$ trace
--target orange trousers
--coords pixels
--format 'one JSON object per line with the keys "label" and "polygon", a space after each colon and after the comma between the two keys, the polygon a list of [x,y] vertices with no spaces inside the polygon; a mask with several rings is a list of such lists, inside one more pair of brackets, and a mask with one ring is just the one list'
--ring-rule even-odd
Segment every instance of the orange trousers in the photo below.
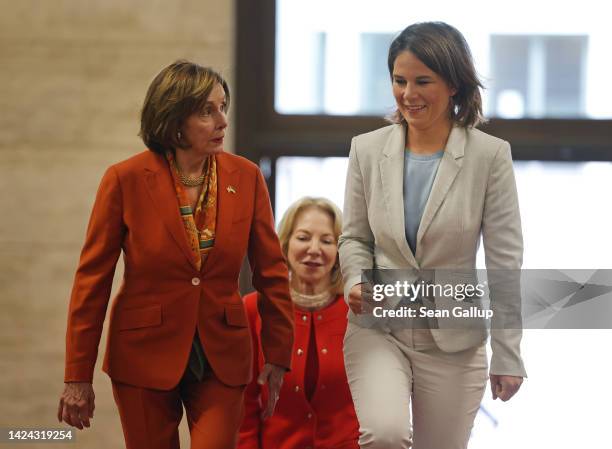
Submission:
{"label": "orange trousers", "polygon": [[186,374],[175,389],[166,391],[149,389],[113,382],[113,393],[119,411],[127,449],[180,449],[178,427],[182,417],[184,404],[189,427],[191,440],[191,449],[230,449],[236,446],[238,433],[244,414],[243,400],[244,386],[230,387],[220,382],[210,371],[200,383]]}

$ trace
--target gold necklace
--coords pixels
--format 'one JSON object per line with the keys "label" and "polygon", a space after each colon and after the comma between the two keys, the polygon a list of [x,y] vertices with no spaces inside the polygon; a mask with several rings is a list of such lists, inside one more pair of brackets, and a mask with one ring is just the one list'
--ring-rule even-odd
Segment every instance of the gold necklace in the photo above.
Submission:
{"label": "gold necklace", "polygon": [[182,173],[178,170],[179,178],[182,184],[189,187],[196,187],[201,185],[204,183],[206,175],[205,173],[197,177],[193,178],[187,176]]}

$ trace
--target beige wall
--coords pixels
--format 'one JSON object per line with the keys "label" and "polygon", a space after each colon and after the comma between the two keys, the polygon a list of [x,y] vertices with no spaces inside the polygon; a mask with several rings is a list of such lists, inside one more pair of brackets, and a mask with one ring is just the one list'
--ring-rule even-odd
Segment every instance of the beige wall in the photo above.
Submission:
{"label": "beige wall", "polygon": [[[99,180],[106,166],[143,150],[142,143],[137,136],[139,108],[150,80],[164,66],[178,58],[185,57],[220,70],[232,85],[234,37],[234,7],[232,1],[201,0],[161,1],[79,0],[0,0],[0,177],[2,218],[0,226],[0,427],[56,427],[57,399],[62,388],[65,323],[68,297],[89,213]],[[77,435],[77,444],[68,447],[106,448],[123,446],[120,426],[107,376],[100,371],[100,356],[94,381],[97,397],[97,406],[92,428]],[[227,147],[232,148],[231,132]]]}

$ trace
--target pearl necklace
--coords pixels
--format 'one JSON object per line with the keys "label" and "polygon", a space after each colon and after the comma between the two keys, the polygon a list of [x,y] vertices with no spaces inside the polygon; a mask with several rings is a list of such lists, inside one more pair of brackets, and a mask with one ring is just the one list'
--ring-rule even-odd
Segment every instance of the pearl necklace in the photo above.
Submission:
{"label": "pearl necklace", "polygon": [[328,305],[332,302],[335,297],[335,295],[329,291],[325,291],[321,293],[313,295],[307,295],[299,292],[292,288],[290,291],[293,302],[298,306],[305,309],[312,310],[317,310],[322,308]]}

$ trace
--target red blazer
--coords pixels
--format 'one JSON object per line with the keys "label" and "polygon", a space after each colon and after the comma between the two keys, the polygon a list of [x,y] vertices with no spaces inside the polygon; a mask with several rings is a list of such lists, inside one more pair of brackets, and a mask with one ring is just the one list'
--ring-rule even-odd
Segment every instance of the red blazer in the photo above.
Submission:
{"label": "red blazer", "polygon": [[65,381],[92,381],[94,367],[117,259],[123,250],[125,271],[121,287],[112,305],[103,370],[115,381],[146,388],[167,390],[177,385],[183,375],[197,326],[203,348],[214,373],[224,383],[231,386],[248,384],[252,374],[252,349],[248,323],[238,289],[238,277],[246,253],[253,271],[253,286],[262,293],[262,307],[266,328],[262,340],[268,362],[289,367],[293,335],[293,312],[288,287],[288,273],[275,231],[268,193],[263,177],[255,164],[241,157],[227,153],[217,154],[218,188],[218,212],[215,244],[200,272],[194,265],[181,219],[172,178],[165,158],[148,150],[108,168],[101,182],[91,216],[71,296],[68,318],[66,345]]}
{"label": "red blazer", "polygon": [[[346,377],[343,356],[343,341],[347,323],[348,308],[340,295],[332,305],[320,311],[314,312],[295,311],[295,338],[293,352],[292,371],[286,373],[274,415],[266,421],[260,420],[261,404],[267,402],[267,389],[256,384],[256,377],[265,362],[260,350],[262,323],[257,310],[258,294],[252,293],[244,298],[255,347],[254,379],[247,387],[245,394],[245,417],[240,433],[238,449],[301,449],[310,447],[316,449],[358,449],[359,426]],[[315,391],[309,403],[304,391],[304,379],[312,323],[314,319],[319,369]]]}

